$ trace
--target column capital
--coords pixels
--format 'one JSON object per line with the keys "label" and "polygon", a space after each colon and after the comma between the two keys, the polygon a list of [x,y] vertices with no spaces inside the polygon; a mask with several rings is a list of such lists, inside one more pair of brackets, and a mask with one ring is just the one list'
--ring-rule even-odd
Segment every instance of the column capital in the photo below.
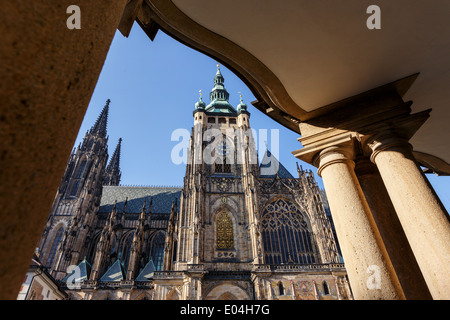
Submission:
{"label": "column capital", "polygon": [[318,174],[320,177],[324,168],[330,165],[338,163],[347,163],[354,170],[355,164],[353,160],[354,156],[353,143],[344,144],[333,146],[324,149],[315,155],[313,159],[313,163],[318,169]]}
{"label": "column capital", "polygon": [[370,158],[371,162],[375,163],[375,159],[378,154],[383,151],[389,150],[393,150],[398,151],[404,154],[410,154],[412,150],[412,146],[408,141],[408,139],[404,138],[392,131],[385,131],[387,132],[380,133],[373,136],[368,139],[365,144],[370,148],[371,152]]}
{"label": "column capital", "polygon": [[317,138],[317,136],[315,141],[306,143],[303,138],[298,140],[304,145],[304,148],[291,152],[295,157],[312,165],[318,167],[320,159],[327,153],[334,151],[335,153],[340,151],[348,156],[352,159],[352,156],[349,156],[349,151],[352,155],[354,147],[354,140],[356,136],[352,132],[340,131],[330,130],[326,137]]}

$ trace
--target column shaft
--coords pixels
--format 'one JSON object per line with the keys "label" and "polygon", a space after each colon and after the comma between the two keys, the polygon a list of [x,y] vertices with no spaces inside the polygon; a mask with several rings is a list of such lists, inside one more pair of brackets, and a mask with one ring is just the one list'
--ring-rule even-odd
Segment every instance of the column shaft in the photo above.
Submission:
{"label": "column shaft", "polygon": [[393,137],[381,137],[373,140],[369,145],[373,149],[372,160],[377,166],[403,228],[431,294],[434,299],[450,299],[450,224],[448,214],[445,210],[418,166],[411,152],[411,147],[406,141]]}
{"label": "column shaft", "polygon": [[369,208],[354,172],[354,163],[346,150],[336,147],[331,147],[321,152],[319,156],[319,169],[318,173],[322,176],[338,238],[349,278],[355,299],[404,299],[403,294],[390,262],[386,259],[387,255],[384,247],[379,245],[381,240],[374,224]]}
{"label": "column shaft", "polygon": [[379,231],[404,293],[407,299],[417,300],[432,299],[419,267],[409,244],[383,182],[376,166],[366,157],[357,157],[355,172],[371,211],[373,217]]}

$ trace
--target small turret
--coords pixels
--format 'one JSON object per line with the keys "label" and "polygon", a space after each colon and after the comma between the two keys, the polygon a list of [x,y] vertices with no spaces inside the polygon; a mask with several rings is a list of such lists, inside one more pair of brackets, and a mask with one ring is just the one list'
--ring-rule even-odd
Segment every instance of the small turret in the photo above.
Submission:
{"label": "small turret", "polygon": [[249,127],[249,120],[250,114],[247,110],[247,106],[243,101],[242,95],[240,95],[240,102],[238,106],[237,105],[238,115],[238,126],[245,126]]}
{"label": "small turret", "polygon": [[206,108],[206,104],[203,102],[202,97],[202,92],[200,89],[199,94],[200,92],[199,101],[196,102],[195,107],[196,110],[204,110]]}
{"label": "small turret", "polygon": [[237,110],[239,114],[244,113],[248,114],[249,116],[250,114],[247,110],[247,105],[243,102],[242,93],[240,96],[240,102],[238,106],[237,105]]}

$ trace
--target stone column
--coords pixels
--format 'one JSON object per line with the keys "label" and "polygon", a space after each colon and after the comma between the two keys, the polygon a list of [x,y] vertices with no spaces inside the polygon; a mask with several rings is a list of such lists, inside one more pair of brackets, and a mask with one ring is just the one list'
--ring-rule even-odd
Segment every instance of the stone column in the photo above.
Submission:
{"label": "stone column", "polygon": [[407,299],[418,300],[431,299],[431,296],[416,260],[409,244],[388,194],[376,165],[372,163],[368,157],[359,156],[355,161],[356,165],[355,172],[365,196],[382,239],[406,297]]}
{"label": "stone column", "polygon": [[[2,35],[2,44],[0,52],[0,96],[3,106],[0,110],[0,151],[2,165],[0,169],[0,216],[2,223],[0,230],[0,299],[16,299],[21,284],[44,226],[84,115],[116,30],[122,16],[127,0],[117,0],[97,1],[79,0],[74,3],[48,0],[34,2],[19,0],[3,3],[0,15],[0,28]],[[71,14],[66,12],[71,3],[81,8],[81,29],[69,29],[66,24]]]}
{"label": "stone column", "polygon": [[372,163],[368,157],[362,156],[358,156],[355,160],[356,165],[355,172],[369,206],[378,229],[405,295],[407,299],[417,300],[432,299],[429,291],[413,253],[405,235],[401,225],[378,170],[375,164]]}
{"label": "stone column", "polygon": [[377,166],[405,233],[431,294],[434,299],[450,299],[450,227],[449,216],[424,175],[418,166],[412,154],[412,149],[408,142],[391,133],[376,136],[367,142],[372,151],[371,159]]}
{"label": "stone column", "polygon": [[315,163],[318,167],[318,174],[322,177],[336,230],[352,289],[355,299],[405,299],[399,283],[377,230],[367,203],[354,171],[353,152],[351,145],[329,147],[321,151],[315,158]]}

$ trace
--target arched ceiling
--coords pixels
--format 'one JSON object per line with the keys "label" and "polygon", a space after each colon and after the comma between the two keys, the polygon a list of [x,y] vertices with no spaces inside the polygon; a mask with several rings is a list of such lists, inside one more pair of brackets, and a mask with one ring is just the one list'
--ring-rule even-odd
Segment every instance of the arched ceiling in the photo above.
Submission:
{"label": "arched ceiling", "polygon": [[416,152],[437,157],[443,172],[450,169],[450,151],[447,140],[450,136],[450,92],[448,88],[450,83],[450,2],[446,0],[387,0],[375,1],[381,10],[381,30],[369,30],[365,24],[369,16],[365,11],[374,1],[354,0],[341,1],[329,0],[288,0],[278,1],[244,0],[211,1],[207,0],[145,0],[145,4],[151,9],[151,17],[159,27],[180,41],[219,60],[236,73],[249,87],[258,99],[254,104],[257,108],[292,130],[299,132],[298,123],[312,117],[336,102],[401,79],[419,73],[400,88],[404,101],[413,100],[412,111],[417,112],[432,108],[431,117],[419,130],[411,141]]}

